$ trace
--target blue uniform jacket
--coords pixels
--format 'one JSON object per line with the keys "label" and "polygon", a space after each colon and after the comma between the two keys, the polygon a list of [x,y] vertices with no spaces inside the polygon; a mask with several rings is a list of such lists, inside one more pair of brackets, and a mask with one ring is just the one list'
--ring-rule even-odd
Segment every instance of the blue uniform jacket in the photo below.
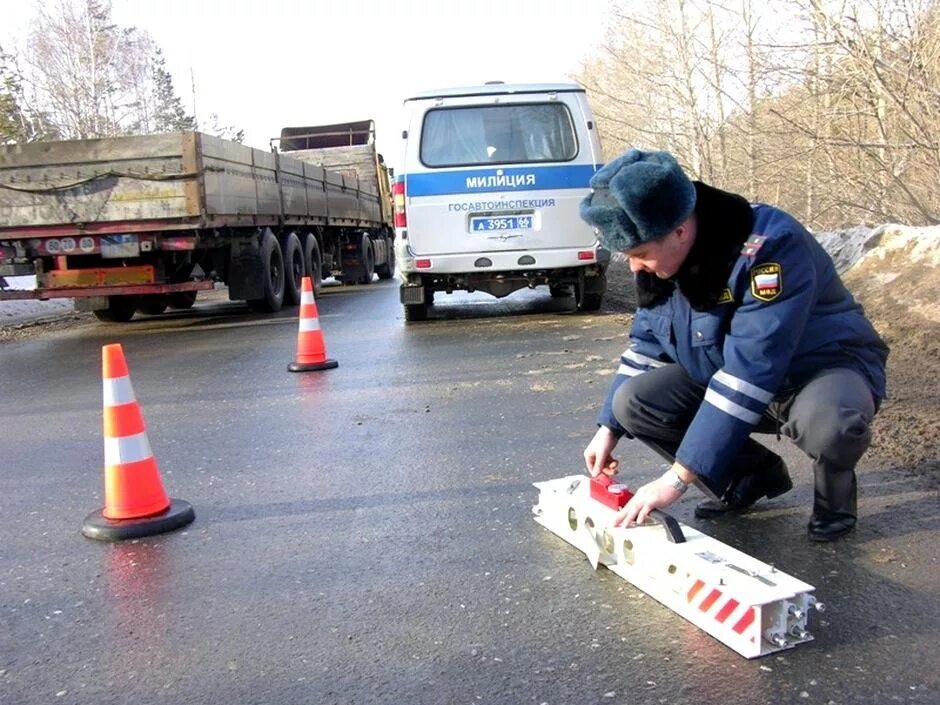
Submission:
{"label": "blue uniform jacket", "polygon": [[680,364],[690,377],[707,388],[704,399],[678,449],[676,460],[702,477],[716,492],[725,489],[732,478],[727,475],[730,462],[772,401],[790,396],[823,368],[851,368],[866,378],[877,404],[884,398],[887,348],[840,279],[828,254],[795,218],[774,207],[758,203],[752,207],[753,218],[752,235],[733,264],[726,288],[715,307],[695,311],[679,289],[647,308],[638,309],[630,334],[631,346],[624,352],[597,422],[621,435],[625,432],[612,414],[611,403],[616,388],[650,368],[671,363]]}

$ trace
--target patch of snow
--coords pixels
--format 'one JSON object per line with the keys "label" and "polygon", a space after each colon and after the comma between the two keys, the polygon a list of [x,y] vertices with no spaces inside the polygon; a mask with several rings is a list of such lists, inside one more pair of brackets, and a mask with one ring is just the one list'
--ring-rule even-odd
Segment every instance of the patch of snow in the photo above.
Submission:
{"label": "patch of snow", "polygon": [[[53,299],[47,300],[25,299],[23,300],[0,301],[0,326],[20,324],[54,318],[74,311],[72,299]],[[5,284],[3,288],[14,290],[28,290],[36,288],[36,280],[35,276],[4,277]]]}
{"label": "patch of snow", "polygon": [[857,226],[849,229],[814,233],[816,238],[834,261],[838,273],[843,273],[854,265],[867,252],[878,245],[881,228],[872,228],[864,226]]}

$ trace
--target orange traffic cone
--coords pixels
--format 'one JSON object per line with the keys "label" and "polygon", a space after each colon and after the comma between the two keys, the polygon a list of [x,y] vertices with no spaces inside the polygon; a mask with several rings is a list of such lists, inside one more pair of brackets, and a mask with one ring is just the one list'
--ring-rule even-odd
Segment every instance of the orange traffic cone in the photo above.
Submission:
{"label": "orange traffic cone", "polygon": [[90,539],[117,540],[147,536],[176,529],[193,521],[195,515],[192,506],[182,500],[168,499],[147,436],[145,422],[135,397],[121,344],[103,346],[104,447],[105,453],[105,507],[87,516],[81,532]]}
{"label": "orange traffic cone", "polygon": [[335,360],[327,358],[324,339],[318,320],[318,312],[314,297],[313,289],[310,277],[303,277],[302,282],[301,300],[299,315],[299,327],[297,341],[297,354],[296,361],[288,364],[288,371],[296,372],[322,370],[336,368],[339,363]]}

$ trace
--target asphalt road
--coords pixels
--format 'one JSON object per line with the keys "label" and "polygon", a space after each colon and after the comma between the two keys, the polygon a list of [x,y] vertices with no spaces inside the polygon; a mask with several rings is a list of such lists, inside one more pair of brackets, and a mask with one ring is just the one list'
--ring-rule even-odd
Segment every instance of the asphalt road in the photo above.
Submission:
{"label": "asphalt road", "polygon": [[[603,568],[594,572],[583,555],[532,521],[533,481],[575,473],[616,358],[624,347],[622,324],[612,315],[573,315],[569,303],[529,291],[499,302],[482,295],[436,305],[429,322],[405,325],[393,281],[370,286],[328,289],[320,298],[320,322],[337,370],[290,375],[296,335],[296,308],[268,318],[224,302],[120,325],[86,325],[0,346],[0,518],[0,702],[15,705],[59,703],[384,703],[419,704],[750,703],[940,703],[940,582],[937,565],[940,512],[936,495],[899,471],[866,469],[861,474],[861,525],[856,535],[834,546],[810,544],[804,536],[811,498],[809,461],[771,440],[790,463],[796,489],[759,512],[730,521],[704,522],[693,518],[694,491],[673,512],[681,520],[813,584],[828,609],[810,624],[817,641],[749,662]],[[196,522],[176,533],[120,544],[91,541],[78,533],[85,515],[102,505],[100,347],[122,342],[168,493],[195,505]],[[619,448],[626,480],[636,486],[661,469],[657,458],[635,443]]]}

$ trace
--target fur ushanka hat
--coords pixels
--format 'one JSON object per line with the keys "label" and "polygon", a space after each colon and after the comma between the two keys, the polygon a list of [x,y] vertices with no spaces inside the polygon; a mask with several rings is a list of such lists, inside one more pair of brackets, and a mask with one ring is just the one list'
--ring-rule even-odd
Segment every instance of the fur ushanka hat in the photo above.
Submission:
{"label": "fur ushanka hat", "polygon": [[622,252],[664,236],[674,230],[691,215],[695,207],[696,193],[692,183],[672,156],[662,151],[646,152],[632,148],[624,154],[605,165],[589,180],[592,191],[580,204],[580,217],[597,229],[599,242],[609,250]]}

